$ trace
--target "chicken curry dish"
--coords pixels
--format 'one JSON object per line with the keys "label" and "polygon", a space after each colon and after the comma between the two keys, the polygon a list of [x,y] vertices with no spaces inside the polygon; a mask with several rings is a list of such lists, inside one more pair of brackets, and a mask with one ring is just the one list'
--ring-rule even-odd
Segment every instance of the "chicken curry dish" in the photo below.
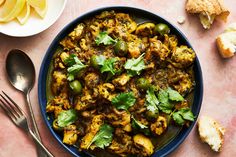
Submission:
{"label": "chicken curry dish", "polygon": [[60,41],[60,51],[55,53],[52,63],[51,80],[49,83],[50,89],[53,96],[47,103],[46,110],[48,114],[53,115],[53,129],[61,134],[64,144],[76,146],[79,151],[84,151],[97,156],[107,156],[99,153],[102,152],[111,156],[151,156],[157,150],[157,145],[155,141],[166,134],[171,126],[188,127],[195,117],[191,110],[191,102],[186,98],[194,89],[195,80],[194,82],[193,62],[195,61],[196,55],[192,49],[185,45],[180,44],[176,35],[171,33],[169,26],[163,23],[151,22],[137,23],[132,16],[126,13],[111,11],[105,11],[78,24],[64,39]]}

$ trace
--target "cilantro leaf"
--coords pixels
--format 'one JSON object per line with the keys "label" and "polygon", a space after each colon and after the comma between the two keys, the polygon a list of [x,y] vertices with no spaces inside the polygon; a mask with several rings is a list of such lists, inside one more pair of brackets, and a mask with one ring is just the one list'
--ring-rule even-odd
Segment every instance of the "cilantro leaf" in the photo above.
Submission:
{"label": "cilantro leaf", "polygon": [[158,108],[157,107],[159,103],[158,99],[157,98],[153,89],[151,88],[147,90],[146,98],[146,102],[145,105],[146,105],[148,110],[154,113],[157,113],[158,112]]}
{"label": "cilantro leaf", "polygon": [[105,60],[106,60],[105,56],[101,55],[100,55],[96,57],[96,60],[97,64],[101,66],[104,65]]}
{"label": "cilantro leaf", "polygon": [[103,148],[109,146],[112,141],[114,128],[107,124],[103,124],[100,128],[99,132],[95,135],[90,144],[88,147],[93,143],[95,143],[96,146],[100,148],[105,149]]}
{"label": "cilantro leaf", "polygon": [[176,112],[174,112],[172,116],[174,120],[177,124],[182,125],[185,123],[185,120],[194,121],[195,116],[193,115],[192,111],[188,108],[182,108]]}
{"label": "cilantro leaf", "polygon": [[75,64],[76,64],[75,59],[77,56],[74,54],[70,54],[68,58],[66,58],[64,62],[67,66],[71,66]]}
{"label": "cilantro leaf", "polygon": [[110,58],[108,59],[107,59],[100,63],[101,65],[102,63],[102,65],[101,69],[100,69],[102,73],[105,72],[109,72],[113,75],[115,75],[116,71],[115,66],[114,68],[114,64],[117,60],[117,58]]}
{"label": "cilantro leaf", "polygon": [[174,105],[169,102],[165,103],[160,103],[158,106],[159,109],[163,112],[169,114],[171,113],[174,106]]}
{"label": "cilantro leaf", "polygon": [[170,88],[168,88],[167,91],[169,95],[169,99],[173,101],[183,101],[184,99],[177,91]]}
{"label": "cilantro leaf", "polygon": [[78,118],[76,110],[72,109],[64,111],[63,111],[59,113],[58,118],[58,126],[61,127],[65,127],[75,122]]}
{"label": "cilantro leaf", "polygon": [[136,100],[136,99],[133,93],[131,92],[127,92],[129,93],[121,93],[114,98],[113,98],[111,102],[117,109],[121,109],[128,110],[129,108],[129,107],[133,106]]}
{"label": "cilantro leaf", "polygon": [[174,121],[179,125],[184,125],[185,120],[183,118],[179,112],[174,112],[172,116]]}
{"label": "cilantro leaf", "polygon": [[97,45],[103,44],[106,45],[110,45],[116,43],[117,41],[111,38],[107,33],[108,32],[100,32],[98,36],[96,37],[95,41]]}
{"label": "cilantro leaf", "polygon": [[195,116],[193,115],[192,111],[188,108],[183,108],[179,110],[181,113],[181,114],[185,120],[194,121]]}
{"label": "cilantro leaf", "polygon": [[142,70],[146,68],[145,64],[143,59],[144,53],[141,55],[136,59],[132,58],[133,59],[128,59],[125,64],[124,67],[128,72],[130,74],[133,76],[134,75],[140,75]]}
{"label": "cilantro leaf", "polygon": [[137,120],[132,116],[132,118],[131,116],[132,120],[131,124],[133,128],[142,132],[146,135],[150,135],[150,131],[148,127],[149,126],[144,125],[140,122]]}
{"label": "cilantro leaf", "polygon": [[67,78],[69,81],[73,81],[75,77],[75,75],[77,75],[80,71],[81,70],[87,67],[87,65],[84,65],[75,54],[70,54],[69,59],[68,57],[65,61],[65,63],[69,65],[69,67],[67,69],[68,73]]}
{"label": "cilantro leaf", "polygon": [[174,106],[174,105],[169,102],[169,95],[167,91],[165,90],[160,90],[160,92],[158,94],[158,100],[160,101],[160,105],[158,107],[161,111],[168,114],[171,113]]}

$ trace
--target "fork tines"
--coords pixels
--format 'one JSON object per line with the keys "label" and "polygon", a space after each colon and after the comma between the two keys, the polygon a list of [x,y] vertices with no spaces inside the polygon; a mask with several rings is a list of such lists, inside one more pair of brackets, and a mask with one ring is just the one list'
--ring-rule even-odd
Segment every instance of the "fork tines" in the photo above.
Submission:
{"label": "fork tines", "polygon": [[19,108],[19,107],[6,93],[2,91],[3,94],[0,94],[0,106],[5,112],[13,121],[20,117],[20,116],[24,114],[21,108]]}

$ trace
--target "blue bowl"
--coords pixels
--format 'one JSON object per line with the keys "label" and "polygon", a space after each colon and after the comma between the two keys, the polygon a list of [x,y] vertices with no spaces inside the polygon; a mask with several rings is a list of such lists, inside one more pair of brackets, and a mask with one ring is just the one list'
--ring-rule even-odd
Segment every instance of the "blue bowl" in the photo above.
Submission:
{"label": "blue bowl", "polygon": [[[179,30],[173,25],[167,21],[163,18],[157,15],[141,9],[123,6],[118,6],[114,7],[110,7],[98,9],[85,14],[79,17],[67,25],[56,37],[53,41],[48,49],[41,65],[38,82],[38,97],[42,115],[49,130],[56,140],[67,150],[72,154],[77,157],[89,157],[90,155],[84,152],[80,152],[73,146],[69,146],[62,143],[62,137],[56,132],[51,128],[53,120],[51,119],[48,120],[48,116],[46,112],[46,108],[47,100],[46,93],[47,85],[46,83],[50,64],[58,46],[60,41],[66,36],[74,29],[76,25],[84,20],[102,12],[103,11],[116,10],[114,11],[129,13],[138,17],[142,20],[140,22],[147,20],[148,21],[154,21],[160,23],[164,23],[168,25],[171,29],[171,33],[177,35],[180,44],[186,45],[192,48],[191,44],[180,30]],[[190,132],[195,124],[200,111],[202,101],[203,93],[203,84],[202,73],[198,58],[196,58],[194,64],[195,85],[194,95],[192,107],[192,111],[196,117],[195,121],[191,123],[190,127],[183,127],[176,137],[167,144],[153,154],[154,157],[166,156],[174,150],[183,142]]]}

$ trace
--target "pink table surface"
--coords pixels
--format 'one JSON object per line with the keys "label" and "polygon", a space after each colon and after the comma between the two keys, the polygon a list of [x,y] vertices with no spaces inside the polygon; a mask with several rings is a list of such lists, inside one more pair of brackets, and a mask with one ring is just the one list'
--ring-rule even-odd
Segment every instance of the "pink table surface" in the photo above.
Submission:
{"label": "pink table surface", "polygon": [[[211,151],[207,145],[202,143],[199,139],[196,126],[194,128],[186,139],[170,156],[189,157],[208,157],[212,156],[231,157],[236,156],[236,78],[236,57],[229,59],[222,59],[218,53],[215,42],[216,36],[223,31],[227,24],[232,22],[236,22],[236,1],[230,0],[225,0],[225,4],[231,13],[226,24],[218,21],[214,23],[211,29],[207,31],[202,28],[197,17],[191,15],[187,15],[184,9],[185,0],[98,0],[69,0],[63,13],[57,22],[45,31],[35,36],[24,38],[16,38],[10,37],[0,34],[0,90],[3,90],[16,100],[19,105],[27,112],[23,95],[12,87],[7,80],[5,69],[5,61],[8,51],[13,48],[17,48],[21,49],[27,53],[33,61],[36,69],[36,75],[38,75],[41,63],[47,49],[54,38],[64,26],[77,17],[84,13],[100,7],[115,5],[124,5],[142,8],[150,11],[162,16],[178,27],[187,37],[191,42],[198,56],[202,67],[204,83],[204,96],[200,115],[207,115],[212,117],[219,121],[226,129],[226,133],[224,138],[225,142],[221,153],[215,153]],[[36,157],[36,151],[35,146],[30,137],[26,135],[23,131],[16,127],[0,109],[0,157]],[[37,89],[37,82],[32,90],[31,95],[34,112],[43,142],[50,151],[57,157],[69,157],[71,156],[51,135],[42,118],[38,102]],[[186,20],[185,24],[181,25],[177,24],[177,17],[184,16]]]}

